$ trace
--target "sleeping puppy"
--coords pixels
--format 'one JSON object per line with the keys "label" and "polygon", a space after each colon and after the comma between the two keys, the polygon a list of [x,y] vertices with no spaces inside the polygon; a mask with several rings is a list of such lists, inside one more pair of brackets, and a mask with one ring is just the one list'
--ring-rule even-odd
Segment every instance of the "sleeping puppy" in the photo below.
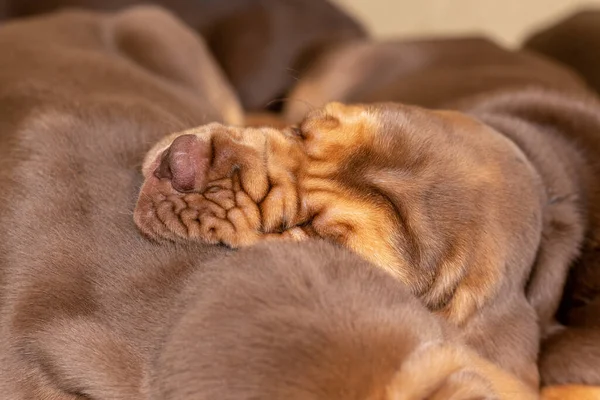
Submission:
{"label": "sleeping puppy", "polygon": [[[280,130],[271,128],[245,129],[212,124],[170,135],[157,143],[147,155],[143,168],[145,179],[134,214],[136,224],[150,237],[226,244],[236,248],[268,239],[320,237],[345,245],[403,282],[429,308],[459,328],[466,342],[494,362],[532,385],[537,385],[537,359],[539,339],[553,332],[553,321],[570,264],[577,258],[585,236],[593,233],[597,203],[593,189],[598,186],[593,177],[600,174],[591,162],[599,152],[600,106],[573,74],[549,63],[545,69],[543,60],[522,63],[516,55],[509,69],[497,68],[493,86],[484,79],[472,81],[464,97],[450,98],[448,90],[439,92],[457,111],[440,111],[393,103],[346,105],[332,103],[308,113],[298,126]],[[444,42],[434,47],[427,41],[422,52],[424,66],[417,74],[444,68]],[[585,375],[575,368],[564,374],[563,382],[600,384],[600,377],[593,363]],[[460,83],[470,80],[469,70],[454,69],[447,78]],[[463,49],[463,57],[477,59],[481,45]],[[508,60],[515,54],[498,48],[491,53]],[[525,89],[522,82],[527,76],[536,77]],[[547,374],[543,383],[555,382]],[[544,79],[544,70],[553,73]]]}
{"label": "sleeping puppy", "polygon": [[[142,231],[153,238],[188,239],[210,243],[223,243],[235,247],[251,245],[262,239],[320,237],[345,245],[405,283],[425,305],[464,330],[468,343],[535,385],[537,381],[535,364],[538,336],[535,316],[523,290],[539,244],[542,227],[542,209],[545,193],[538,173],[522,151],[500,133],[473,119],[458,113],[433,111],[396,104],[350,106],[334,103],[310,113],[298,128],[279,130],[270,128],[244,129],[212,124],[166,138],[149,152],[143,167],[145,179],[133,217]],[[500,325],[505,326],[491,339],[487,336]]]}
{"label": "sleeping puppy", "polygon": [[[236,91],[245,109],[261,110],[271,106],[281,106],[280,97],[285,95],[305,69],[326,50],[346,41],[365,37],[366,33],[360,24],[329,0],[215,0],[155,0],[151,2],[170,10],[204,37],[210,49]],[[99,10],[116,10],[144,2],[139,0],[0,0],[0,18],[4,6],[6,18],[22,17],[51,11],[65,7],[76,7]]]}

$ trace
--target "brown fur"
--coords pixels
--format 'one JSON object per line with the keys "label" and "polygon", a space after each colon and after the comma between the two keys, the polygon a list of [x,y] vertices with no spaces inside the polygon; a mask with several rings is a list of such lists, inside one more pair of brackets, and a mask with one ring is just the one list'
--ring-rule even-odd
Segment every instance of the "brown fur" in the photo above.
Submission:
{"label": "brown fur", "polygon": [[[559,329],[544,344],[540,364],[548,380],[557,382],[568,383],[571,374],[578,374],[583,382],[597,382],[598,378],[600,353],[598,343],[600,339],[600,267],[598,259],[600,238],[598,228],[600,209],[598,205],[598,186],[595,180],[589,178],[590,196],[587,200],[590,211],[590,222],[589,231],[581,256],[572,268],[563,297],[558,316],[567,329]],[[600,58],[595,50],[600,44],[600,31],[598,27],[600,16],[599,11],[589,10],[577,13],[556,24],[536,33],[526,41],[525,47],[539,52],[555,59],[575,69],[596,92],[600,92]],[[599,136],[597,130],[582,144],[596,177],[598,173],[598,140],[590,140]]]}
{"label": "brown fur", "polygon": [[307,243],[303,245],[285,244],[275,247],[257,246],[207,266],[208,271],[194,276],[183,295],[187,307],[176,321],[157,362],[160,367],[157,382],[161,399],[183,399],[190,393],[197,393],[197,399],[291,399],[353,400],[490,399],[534,399],[538,396],[512,376],[494,366],[460,343],[452,329],[422,307],[401,283],[347,252],[321,243]]}
{"label": "brown fur", "polygon": [[[153,0],[152,2],[170,10],[204,37],[208,45],[238,94],[245,109],[260,110],[281,105],[281,100],[308,66],[326,50],[348,40],[355,40],[366,35],[360,24],[328,0]],[[56,10],[65,7],[74,7],[98,10],[118,10],[124,7],[146,2],[139,0],[0,0],[0,17],[2,17],[1,7],[5,8],[5,18],[27,16]]]}
{"label": "brown fur", "polygon": [[544,55],[572,68],[580,74],[594,90],[600,93],[600,72],[598,68],[600,64],[600,56],[596,50],[600,47],[600,10],[587,10],[578,12],[550,26],[533,33],[524,43],[524,48]]}
{"label": "brown fur", "polygon": [[237,122],[242,116],[237,100],[200,39],[167,12],[154,8],[138,8],[115,14],[74,12],[4,24],[0,28],[0,133],[0,183],[3,199],[0,211],[0,394],[5,400],[148,399],[149,364],[159,343],[158,336],[185,280],[207,260],[223,253],[223,249],[201,246],[157,246],[140,238],[130,218],[140,179],[141,156],[163,133],[215,120]]}
{"label": "brown fur", "polygon": [[[174,139],[168,136],[149,153],[143,169],[146,179],[136,209],[136,222],[148,236],[190,239],[213,243],[221,242],[235,247],[252,244],[283,229],[284,235],[318,236],[342,243],[399,278],[429,307],[463,328],[472,343],[484,352],[489,342],[479,342],[479,336],[497,322],[487,321],[487,315],[517,323],[515,335],[523,335],[519,342],[503,343],[502,334],[497,337],[499,352],[490,356],[534,383],[537,330],[532,310],[526,302],[523,289],[540,240],[543,194],[538,176],[525,158],[511,142],[475,121],[453,113],[438,113],[398,105],[348,106],[334,103],[309,115],[300,126],[304,136],[300,139],[289,133],[266,128],[255,130],[212,125],[186,132],[200,144],[190,146],[208,150],[188,193],[182,194],[171,185],[179,179],[181,164],[177,156],[185,152],[198,159],[204,157],[193,149],[179,148],[182,136],[175,139],[166,158],[160,154]],[[161,174],[161,164],[170,163],[171,180]],[[512,185],[505,179],[509,176],[518,183]],[[519,197],[520,205],[516,207],[512,199]],[[507,357],[509,346],[515,353]],[[488,310],[493,303],[497,310]]]}
{"label": "brown fur", "polygon": [[[136,223],[150,236],[224,243],[236,247],[279,236],[299,239],[316,236],[342,243],[402,280],[427,306],[461,328],[466,341],[495,362],[529,382],[536,383],[535,363],[539,333],[544,337],[555,333],[554,317],[571,263],[594,252],[599,218],[595,176],[599,174],[594,160],[600,155],[600,106],[574,74],[533,56],[505,51],[486,41],[460,41],[412,43],[402,60],[419,52],[423,64],[399,69],[395,80],[411,82],[414,73],[425,81],[430,71],[433,85],[443,81],[436,99],[416,96],[415,101],[458,109],[461,113],[390,104],[344,106],[336,102],[309,113],[296,129],[244,129],[210,125],[172,135],[160,141],[148,154],[144,166],[145,181],[136,209]],[[600,358],[589,355],[585,374],[571,362],[559,379],[542,364],[545,383],[562,382],[600,384]],[[459,50],[465,59],[482,59],[496,78],[488,80],[482,69],[482,80],[470,75],[469,69],[451,68],[456,61],[448,47]],[[346,100],[358,87],[366,88],[360,73],[336,96]],[[409,99],[419,93],[416,85],[395,86],[394,97]],[[470,82],[466,90],[450,82]],[[437,74],[450,64],[445,79]],[[373,54],[378,54],[379,45],[374,44]]]}
{"label": "brown fur", "polygon": [[425,40],[377,42],[364,40],[349,42],[323,54],[314,61],[301,80],[293,89],[284,108],[284,117],[291,123],[298,123],[310,108],[321,107],[332,101],[348,103],[365,102],[400,102],[434,108],[447,108],[455,101],[481,92],[483,87],[487,92],[533,85],[565,91],[581,91],[582,83],[574,73],[526,52],[508,52],[487,39],[474,37]]}

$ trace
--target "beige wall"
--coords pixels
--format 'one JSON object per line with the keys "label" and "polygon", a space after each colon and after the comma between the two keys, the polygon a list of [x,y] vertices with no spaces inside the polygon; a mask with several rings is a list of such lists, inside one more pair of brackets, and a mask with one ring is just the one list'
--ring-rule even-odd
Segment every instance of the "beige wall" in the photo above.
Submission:
{"label": "beige wall", "polygon": [[600,0],[427,0],[334,0],[360,19],[374,35],[381,37],[417,36],[425,34],[478,33],[486,33],[508,45],[517,45],[530,30],[552,22],[559,18],[584,7],[592,7],[600,9]]}

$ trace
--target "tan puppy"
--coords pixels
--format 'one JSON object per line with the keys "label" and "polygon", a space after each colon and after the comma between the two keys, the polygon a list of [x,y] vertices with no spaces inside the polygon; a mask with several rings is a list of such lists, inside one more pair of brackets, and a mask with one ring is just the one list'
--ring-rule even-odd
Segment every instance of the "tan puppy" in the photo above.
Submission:
{"label": "tan puppy", "polygon": [[398,105],[346,106],[334,103],[309,115],[298,128],[281,131],[266,128],[254,130],[211,125],[167,138],[150,151],[143,168],[146,178],[135,212],[136,223],[149,236],[188,239],[212,243],[224,243],[235,247],[248,245],[283,231],[283,236],[327,238],[347,246],[403,281],[427,306],[473,334],[472,341],[477,341],[489,314],[519,326],[519,342],[493,356],[500,358],[534,383],[537,330],[532,308],[526,303],[523,289],[540,240],[544,194],[540,180],[533,166],[516,146],[497,132],[474,120],[456,113],[434,112]]}
{"label": "tan puppy", "polygon": [[[461,328],[466,341],[484,355],[530,383],[537,384],[536,362],[540,329],[543,335],[550,333],[569,265],[578,255],[585,234],[588,215],[595,215],[595,202],[583,202],[594,193],[588,191],[596,171],[586,157],[592,157],[599,142],[594,133],[600,128],[600,107],[573,74],[540,60],[521,62],[518,54],[496,49],[501,60],[517,57],[506,70],[501,62],[492,86],[484,79],[476,81],[462,97],[454,98],[444,89],[439,95],[464,113],[429,110],[397,104],[344,105],[333,103],[309,113],[298,126],[287,129],[244,129],[213,124],[167,136],[148,153],[142,170],[146,179],[136,206],[135,221],[148,236],[245,246],[267,238],[290,237],[298,239],[317,236],[341,243],[400,279],[429,308]],[[427,66],[432,70],[442,69],[447,58],[427,41],[423,49],[430,51]],[[569,382],[600,384],[600,378],[595,371],[584,376],[573,370],[564,377]],[[475,58],[481,45],[468,47],[463,53]],[[472,78],[456,69],[454,79],[461,82]],[[581,153],[576,143],[586,143],[591,155]],[[528,77],[535,77],[524,90],[521,83]],[[582,211],[590,204],[590,214]]]}
{"label": "tan puppy", "polygon": [[[295,88],[286,109],[287,120],[294,121],[306,110],[305,104],[319,105],[329,101],[401,101],[437,108],[451,108],[465,111],[486,120],[497,103],[506,109],[502,122],[496,117],[492,124],[501,123],[505,134],[515,137],[515,142],[530,148],[529,153],[547,165],[540,166],[550,193],[572,193],[566,196],[579,204],[573,214],[582,221],[577,223],[562,210],[549,213],[545,223],[544,238],[548,238],[539,255],[528,289],[528,295],[540,315],[542,330],[549,326],[547,322],[555,315],[560,297],[564,294],[557,318],[567,329],[549,329],[550,337],[543,343],[540,362],[543,381],[558,383],[600,383],[600,357],[600,322],[600,268],[598,264],[599,222],[597,167],[596,160],[600,151],[596,126],[598,113],[595,100],[590,99],[585,83],[573,73],[528,51],[508,52],[485,39],[460,39],[417,41],[401,43],[374,43],[365,41],[347,45],[324,56]],[[589,11],[576,14],[527,40],[526,48],[544,53],[575,68],[593,88],[597,88],[600,60],[594,50],[600,42],[597,11]],[[541,144],[554,139],[557,130],[566,142],[564,161],[559,162],[570,177],[562,178],[554,171],[558,159],[546,152]],[[545,127],[545,134],[525,133],[525,125]],[[585,239],[580,245],[576,232],[585,230]],[[564,284],[567,267],[572,268],[565,289]],[[522,120],[528,123],[509,128]],[[563,186],[560,181],[572,183]]]}

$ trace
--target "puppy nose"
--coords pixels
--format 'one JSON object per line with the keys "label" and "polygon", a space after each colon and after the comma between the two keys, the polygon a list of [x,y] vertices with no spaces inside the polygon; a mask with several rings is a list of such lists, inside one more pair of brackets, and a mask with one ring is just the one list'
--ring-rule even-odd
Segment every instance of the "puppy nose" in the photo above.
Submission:
{"label": "puppy nose", "polygon": [[169,148],[162,153],[160,163],[154,172],[155,176],[160,179],[169,179],[173,188],[180,192],[201,191],[205,189],[208,167],[210,162],[211,152],[210,142],[201,140],[194,135],[187,134],[178,137],[173,141]]}

